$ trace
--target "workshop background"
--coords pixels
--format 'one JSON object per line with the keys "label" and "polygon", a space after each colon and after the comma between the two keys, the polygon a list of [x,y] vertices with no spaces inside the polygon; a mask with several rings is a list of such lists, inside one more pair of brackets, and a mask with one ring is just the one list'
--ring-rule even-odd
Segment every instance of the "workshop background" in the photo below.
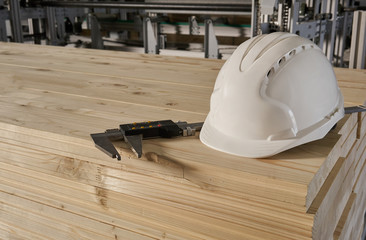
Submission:
{"label": "workshop background", "polygon": [[225,1],[211,0],[191,1],[187,0],[177,1],[172,0],[120,1],[68,1],[0,0],[0,41],[10,42],[43,44],[100,49],[108,49],[168,55],[227,59],[237,46],[249,38],[261,34],[279,31],[293,33],[312,40],[322,49],[332,64],[338,67],[364,68],[365,64],[364,20],[362,11],[366,8],[366,0],[329,1],[311,0],[287,1],[279,0],[229,0]]}
{"label": "workshop background", "polygon": [[[141,239],[179,239],[266,240],[271,239],[366,240],[366,112],[356,112],[345,115],[323,139],[304,144],[267,158],[249,158],[231,155],[207,147],[199,140],[199,129],[193,129],[192,123],[203,123],[210,110],[210,98],[220,69],[241,43],[255,36],[275,32],[290,32],[310,40],[321,49],[333,67],[338,84],[344,98],[344,107],[356,106],[360,109],[366,106],[366,0],[128,0],[102,1],[0,0],[0,240],[30,239],[88,239],[92,240]],[[104,145],[95,146],[91,134],[101,133],[120,134],[118,127],[127,124],[139,127],[155,127],[162,120],[169,120],[185,127],[184,137],[147,139],[140,143],[137,157],[128,141],[113,141],[120,160],[102,152]],[[296,74],[306,75],[314,70],[301,65]],[[263,70],[270,75],[272,66],[263,66]]]}

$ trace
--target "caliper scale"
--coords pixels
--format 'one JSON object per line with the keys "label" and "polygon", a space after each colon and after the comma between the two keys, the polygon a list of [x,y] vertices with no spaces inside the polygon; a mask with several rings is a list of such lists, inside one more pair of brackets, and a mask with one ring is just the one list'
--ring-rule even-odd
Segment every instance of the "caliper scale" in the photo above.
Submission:
{"label": "caliper scale", "polygon": [[152,121],[135,123],[125,124],[120,125],[118,129],[108,129],[103,133],[99,133],[91,134],[91,136],[94,141],[97,148],[104,152],[111,157],[121,160],[121,156],[120,155],[112,143],[112,141],[119,140],[123,140],[131,146],[131,148],[139,159],[142,155],[142,140],[146,139],[159,138],[169,138],[181,136],[190,136],[195,135],[195,132],[201,130],[203,122],[193,123],[189,124],[186,122],[176,122],[176,123],[171,120],[164,120],[160,121]]}

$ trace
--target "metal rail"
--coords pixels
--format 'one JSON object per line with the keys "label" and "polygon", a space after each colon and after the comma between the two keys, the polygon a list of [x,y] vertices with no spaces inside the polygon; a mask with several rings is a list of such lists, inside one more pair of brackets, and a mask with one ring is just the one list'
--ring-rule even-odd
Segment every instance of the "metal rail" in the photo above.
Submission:
{"label": "metal rail", "polygon": [[134,2],[102,2],[80,1],[42,1],[41,5],[45,6],[54,7],[71,7],[94,8],[114,8],[137,9],[154,10],[187,11],[198,11],[221,12],[251,12],[251,4],[192,4],[170,3],[156,3]]}

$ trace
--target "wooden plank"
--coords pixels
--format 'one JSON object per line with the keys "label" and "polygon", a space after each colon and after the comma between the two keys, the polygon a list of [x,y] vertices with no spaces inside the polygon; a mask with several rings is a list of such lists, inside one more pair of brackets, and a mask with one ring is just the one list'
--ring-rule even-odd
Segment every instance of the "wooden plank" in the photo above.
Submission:
{"label": "wooden plank", "polygon": [[[253,159],[236,157],[215,151],[202,145],[197,136],[170,140],[157,139],[144,142],[144,157],[137,160],[125,144],[117,143],[118,150],[122,152],[123,161],[119,162],[110,159],[94,147],[89,134],[116,127],[119,123],[167,118],[175,120],[203,121],[209,109],[209,100],[216,76],[223,62],[87,50],[66,50],[59,48],[6,44],[0,44],[1,87],[0,92],[0,148],[3,154],[0,158],[0,192],[15,203],[5,203],[9,216],[25,215],[37,222],[47,221],[47,215],[39,210],[27,213],[25,206],[47,206],[47,213],[55,213],[56,218],[50,218],[50,227],[59,220],[80,217],[77,223],[59,226],[57,238],[65,237],[67,226],[87,235],[94,230],[113,239],[115,232],[108,232],[108,226],[117,228],[121,237],[123,231],[137,237],[184,239],[310,239],[315,215],[305,213],[307,208],[317,214],[316,224],[324,227],[323,237],[333,236],[337,226],[344,220],[343,228],[337,228],[342,236],[349,236],[349,228],[357,230],[351,220],[356,212],[349,200],[351,195],[350,190],[361,177],[355,178],[351,173],[362,172],[366,139],[362,137],[365,131],[364,114],[355,114],[345,118],[324,139],[303,145],[267,159]],[[364,71],[351,72],[335,69],[347,106],[362,103],[366,98],[364,78]],[[361,190],[354,190],[354,204],[360,205]],[[339,201],[324,206],[324,199],[336,199]],[[329,226],[324,223],[329,218]]]}
{"label": "wooden plank", "polygon": [[337,228],[334,234],[335,239],[350,239],[350,231],[356,227],[355,225],[357,224],[357,226],[361,223],[355,222],[355,218],[356,212],[362,212],[366,210],[366,205],[362,204],[365,200],[364,192],[366,192],[364,188],[360,187],[359,179],[365,174],[364,169],[364,162],[366,158],[366,134],[358,140],[359,144],[357,147],[356,159],[358,159],[358,163],[356,164],[354,169],[355,173],[359,172],[357,179],[353,187],[353,193],[352,193],[355,197],[354,201],[351,198],[347,201],[354,203],[350,206],[350,210],[346,208],[341,218]]}
{"label": "wooden plank", "polygon": [[358,120],[359,124],[357,132],[357,138],[361,138],[362,136],[366,134],[366,113],[364,112],[360,112],[362,113],[358,113]]}
{"label": "wooden plank", "polygon": [[357,88],[361,86],[361,87],[366,85],[365,80],[364,82],[365,76],[365,71],[360,69],[352,69],[352,72],[348,69],[344,68],[334,68],[334,69],[338,83],[339,84],[341,88],[346,87],[353,87]]}
{"label": "wooden plank", "polygon": [[355,163],[355,156],[357,148],[354,145],[353,148],[347,157],[342,166],[338,174],[331,187],[315,215],[314,225],[313,230],[313,239],[328,239],[332,237],[341,216],[344,208],[345,208],[350,195],[352,191],[352,187],[355,181],[358,174],[353,171]]}
{"label": "wooden plank", "polygon": [[[270,239],[275,239],[274,237],[279,234],[281,229],[277,230],[276,233],[266,233],[266,230],[257,230],[246,227],[242,225],[235,227],[238,223],[231,223],[217,219],[210,219],[192,212],[185,212],[176,208],[173,209],[147,201],[142,201],[137,198],[134,199],[127,195],[116,194],[115,192],[107,191],[103,191],[103,201],[97,199],[93,200],[93,191],[90,195],[90,200],[95,201],[95,204],[101,205],[102,209],[108,209],[108,211],[116,210],[124,215],[118,215],[123,219],[125,214],[131,213],[135,216],[139,216],[146,220],[139,222],[140,224],[149,223],[162,224],[162,226],[169,226],[169,229],[165,229],[168,235],[174,229],[173,225],[177,227],[176,231],[187,231],[194,235],[199,234],[204,238],[213,239],[220,239],[225,236],[230,236],[230,239],[242,239],[243,236],[250,236],[251,239],[261,239],[264,235]],[[72,201],[62,191],[62,186],[58,184],[56,186],[51,183],[57,180],[53,177],[49,177],[41,182],[32,177],[32,184],[24,184],[28,177],[24,175],[20,178],[16,176],[20,173],[13,172],[9,174],[2,172],[2,176],[7,177],[2,179],[0,186],[1,190],[10,189],[9,186],[18,186],[9,192],[18,195],[20,189],[33,189],[34,193],[38,195],[35,199],[40,199],[54,194],[53,201]],[[78,201],[86,206],[83,199],[86,195],[69,187],[63,187],[68,194],[73,196],[73,202]],[[281,234],[282,238],[291,238],[291,234],[299,234],[295,232],[293,233],[286,231]],[[63,209],[68,209],[67,203],[64,202],[58,206],[64,206]],[[261,232],[262,236],[255,237]],[[60,191],[60,194],[56,194],[55,191]],[[1,163],[2,170],[5,165]],[[17,170],[13,166],[12,170]],[[29,196],[29,192],[24,196]],[[256,221],[251,223],[255,225]],[[29,172],[23,170],[24,173]],[[143,209],[142,213],[139,209]]]}
{"label": "wooden plank", "polygon": [[[352,114],[351,116],[347,116],[340,121],[334,131],[340,134],[340,138],[336,143],[332,145],[332,151],[328,154],[327,158],[324,162],[320,167],[313,178],[309,184],[306,199],[306,205],[308,213],[315,213],[326,195],[329,189],[333,182],[333,177],[335,177],[338,173],[337,167],[341,165],[343,160],[347,155],[353,144],[355,140],[357,127],[356,128],[357,120],[357,114]],[[329,139],[326,138],[327,142],[330,143]],[[340,160],[341,161],[337,166],[337,162]],[[353,128],[353,136],[351,134]],[[332,170],[334,174],[332,176]],[[336,166],[336,169],[333,168]],[[343,157],[342,159],[339,157]]]}
{"label": "wooden plank", "polygon": [[[107,128],[113,128],[118,127],[120,123],[127,123],[138,119],[149,120],[143,113],[147,114],[151,113],[150,120],[157,119],[170,116],[175,120],[180,120],[187,116],[187,118],[198,121],[203,120],[205,116],[200,114],[194,114],[180,113],[176,111],[171,111],[167,109],[153,109],[146,107],[138,107],[126,104],[115,104],[109,101],[103,101],[104,105],[100,104],[87,108],[87,101],[81,99],[70,97],[66,98],[64,102],[68,102],[72,105],[61,105],[57,104],[59,94],[53,94],[49,93],[45,95],[53,95],[50,98],[46,97],[44,102],[39,99],[29,99],[17,97],[4,97],[0,100],[1,110],[3,114],[2,121],[13,124],[24,122],[25,126],[29,128],[43,130],[90,140],[90,133],[103,131]],[[119,111],[113,112],[109,107],[120,105]],[[10,114],[5,114],[13,108],[14,113]],[[26,112],[29,119],[23,118]],[[46,123],[40,128],[41,123]],[[73,105],[72,101],[78,101]],[[98,104],[98,99],[94,101]],[[129,114],[124,114],[126,110]],[[18,93],[24,93],[19,90]],[[46,99],[50,99],[49,103]]]}
{"label": "wooden plank", "polygon": [[25,230],[20,226],[19,227],[19,222],[22,222],[22,220],[19,220],[16,225],[12,225],[0,220],[0,235],[1,239],[21,240],[30,240],[37,239],[42,240],[46,240],[50,239],[43,236],[39,234],[41,233],[34,233],[33,231],[29,231]]}
{"label": "wooden plank", "polygon": [[[185,179],[195,184],[201,188],[214,189],[227,188],[234,191],[231,193],[241,195],[253,192],[257,188],[265,189],[268,191],[257,191],[263,197],[268,196],[272,198],[278,198],[283,201],[290,202],[303,206],[306,192],[306,185],[303,185],[303,192],[299,192],[301,185],[299,185],[301,178],[293,182],[290,180],[296,180],[295,176],[301,173],[304,177],[304,172],[300,169],[293,169],[294,163],[292,163],[291,155],[288,155],[288,163],[277,161],[261,160],[254,162],[247,161],[250,163],[246,166],[242,159],[238,162],[235,157],[227,158],[225,163],[216,158],[218,154],[214,155],[202,153],[193,162],[190,154],[182,152],[179,141],[186,141],[183,139],[168,142],[155,140],[143,145],[145,150],[152,153],[161,160],[148,165],[159,165],[166,166],[163,160],[175,163],[172,167],[183,170],[183,175]],[[147,166],[138,161],[130,160],[131,166],[126,160],[121,163],[112,161],[101,153],[90,144],[86,148],[81,145],[77,145],[71,144],[73,138],[67,137],[63,141],[57,142],[59,138],[56,134],[50,138],[42,136],[35,136],[31,133],[27,134],[25,128],[16,127],[11,131],[0,130],[2,136],[9,139],[13,139],[20,142],[19,145],[32,147],[32,148],[65,156],[72,158],[76,158],[88,161],[94,161],[107,164],[112,164],[121,169],[135,171],[136,164],[142,164],[146,172],[149,170]],[[328,141],[322,141],[308,145],[309,149],[324,144],[325,150],[328,150]],[[197,147],[198,139],[193,139],[190,147],[194,152],[198,152]],[[273,170],[275,168],[279,176],[276,180],[268,176]],[[158,152],[155,143],[157,143],[163,147],[164,152]],[[309,165],[314,164],[314,153],[311,153],[312,159],[309,158]],[[309,150],[305,147],[304,154]],[[50,146],[50,140],[54,143]],[[38,144],[30,144],[36,141]],[[101,158],[95,158],[95,156],[101,156]],[[273,195],[268,195],[268,193],[273,193]],[[241,181],[244,178],[246,182]]]}
{"label": "wooden plank", "polygon": [[[4,107],[12,105],[12,107],[22,109],[31,113],[34,108],[41,110],[42,108],[46,111],[55,112],[55,114],[62,114],[66,117],[83,118],[91,124],[95,122],[93,128],[98,127],[110,127],[121,123],[139,121],[143,121],[147,119],[161,119],[165,117],[170,117],[177,121],[186,119],[195,122],[204,121],[206,115],[199,113],[189,113],[167,108],[155,108],[148,106],[136,106],[135,104],[119,102],[106,99],[103,100],[70,95],[65,96],[66,94],[54,92],[46,92],[42,90],[32,89],[17,89],[10,86],[6,88],[0,90],[1,97],[0,101]],[[60,99],[63,99],[63,105],[59,104]],[[89,117],[91,120],[87,120]],[[88,131],[92,128],[90,127]]]}
{"label": "wooden plank", "polygon": [[[329,192],[330,188],[333,187],[333,190],[337,190],[339,188],[335,188],[333,184],[336,178],[343,178],[344,176],[340,176],[339,172],[341,168],[345,168],[344,171],[348,169],[349,165],[345,167],[343,165],[345,160],[356,140],[357,130],[358,129],[357,124],[357,113],[350,116],[346,116],[346,118],[342,119],[335,131],[340,133],[344,131],[340,139],[334,147],[334,149],[339,149],[339,150],[343,149],[342,153],[339,156],[338,160],[332,159],[327,162],[335,162],[334,166],[330,166],[331,170],[323,183],[321,183],[321,187],[319,191],[308,209],[307,212],[315,214],[317,212],[320,205],[323,201],[325,197]],[[310,188],[309,188],[307,196],[311,196],[309,192]],[[349,160],[348,163],[349,164],[354,160]],[[342,122],[346,122],[345,123],[342,127]],[[321,168],[318,172],[320,173]],[[339,129],[341,125],[341,129]]]}
{"label": "wooden plank", "polygon": [[[156,236],[157,240],[163,236],[171,236],[166,239],[185,239],[183,238],[176,238],[171,232],[167,234],[163,231],[157,230],[162,227],[155,226],[154,228],[148,227],[145,226],[146,222],[143,218],[136,220],[136,216],[126,213],[120,214],[113,210],[106,212],[106,209],[96,205],[94,206],[88,202],[78,201],[73,198],[67,197],[68,195],[64,193],[62,194],[56,194],[51,191],[46,191],[36,187],[36,188],[26,184],[12,183],[8,181],[2,181],[0,184],[1,191],[9,193],[10,195],[14,195],[28,199],[37,199],[37,201],[43,205],[47,205],[58,209],[62,209],[65,211],[77,213],[82,213],[88,217],[86,218],[91,218],[95,220],[107,223],[114,226],[107,231],[118,234],[114,231],[116,227],[129,231],[128,229],[136,229],[132,232],[142,231],[144,233],[142,236],[150,235]],[[181,231],[180,235],[184,235]],[[59,187],[54,185],[53,187]]]}
{"label": "wooden plank", "polygon": [[[357,180],[353,188],[353,192],[357,195],[352,206],[344,223],[345,227],[343,227],[342,232],[338,235],[337,231],[335,234],[339,239],[353,239],[356,231],[357,230],[362,227],[360,223],[362,222],[361,220],[366,209],[366,190],[364,186],[364,183],[366,175],[365,161],[366,157],[366,146],[361,151],[362,153],[359,159],[364,161],[360,168],[360,173],[357,177]],[[366,136],[363,138],[366,139]]]}
{"label": "wooden plank", "polygon": [[[363,166],[365,159],[360,156],[366,146],[366,141],[362,141],[362,139],[358,139],[355,143],[349,155],[340,167],[341,170],[337,172],[337,173],[330,189],[328,190],[327,195],[316,213],[315,217],[313,233],[315,232],[314,236],[321,239],[326,238],[331,238],[335,231],[337,231],[336,226],[340,224],[341,218],[343,214],[348,214],[346,209],[351,207],[346,205],[350,200],[352,194],[351,190],[355,184],[361,170],[359,166]],[[363,122],[358,122],[357,128],[356,126],[353,132],[358,133],[359,131],[359,125]],[[360,120],[359,114],[353,114],[357,116],[358,121]]]}
{"label": "wooden plank", "polygon": [[[250,201],[246,201],[242,200],[239,202],[228,196],[224,197],[219,193],[214,193],[193,188],[188,185],[184,188],[179,184],[174,184],[170,182],[165,183],[158,179],[144,176],[136,176],[136,174],[128,173],[121,174],[117,169],[107,168],[104,166],[93,166],[89,163],[72,159],[64,159],[60,156],[56,157],[48,154],[39,154],[35,151],[23,152],[18,151],[22,148],[2,144],[0,148],[3,152],[3,162],[21,167],[25,169],[29,169],[85,183],[97,187],[101,186],[105,189],[127,194],[155,202],[159,202],[165,205],[193,210],[199,213],[206,215],[216,216],[217,203],[220,202],[221,213],[221,217],[227,216],[231,218],[233,216],[237,217],[247,215],[248,219],[252,214],[254,216],[263,209],[267,208],[267,213],[271,213],[271,217],[280,215],[287,219],[291,219],[293,223],[277,220],[280,225],[298,223],[303,224],[304,220],[303,208],[297,208],[278,203],[275,209],[269,209],[267,204],[259,204],[255,205]],[[175,192],[178,187],[180,187],[179,195]],[[240,217],[234,222],[241,222]],[[196,196],[193,201],[191,195]],[[162,194],[166,197],[161,199]],[[259,202],[258,198],[255,202]]]}
{"label": "wooden plank", "polygon": [[29,212],[29,210],[24,210],[17,208],[6,205],[8,204],[3,204],[3,209],[1,212],[1,217],[5,219],[6,222],[16,226],[21,224],[23,228],[26,228],[30,231],[41,233],[48,239],[84,239],[88,240],[97,239],[109,239],[111,240],[116,238],[109,238],[105,236],[101,236],[96,233],[89,233],[85,232],[81,229],[71,226],[66,227],[62,230],[59,229],[64,225],[60,222],[57,222],[48,217],[47,218],[43,218]]}
{"label": "wooden plank", "polygon": [[[3,78],[4,87],[8,85],[19,88],[34,89],[45,92],[51,92],[68,95],[80,95],[102,101],[108,97],[109,100],[124,103],[133,103],[134,107],[143,106],[147,106],[160,109],[171,109],[173,108],[177,111],[189,112],[197,113],[208,112],[208,100],[210,97],[211,89],[205,89],[202,91],[201,87],[193,87],[185,88],[179,85],[173,84],[163,84],[144,82],[136,82],[135,80],[107,78],[101,78],[97,76],[87,76],[87,82],[84,76],[84,81],[75,80],[75,73],[56,72],[51,70],[47,71],[39,71],[32,69],[25,68],[20,71],[18,66],[11,67],[7,66],[7,70],[0,70],[5,75],[7,71],[19,72],[14,74],[9,79]],[[207,99],[205,102],[200,99]],[[190,104],[195,101],[194,105]],[[174,91],[174,95],[170,94]],[[124,110],[122,108],[119,112]]]}
{"label": "wooden plank", "polygon": [[[81,48],[80,49],[49,46],[46,45],[38,46],[23,44],[1,42],[1,55],[8,56],[16,55],[21,57],[39,55],[37,56],[53,57],[57,58],[62,57],[69,60],[72,59],[81,61],[100,62],[100,58],[111,64],[122,61],[131,62],[135,62],[138,64],[158,64],[162,63],[177,66],[185,66],[191,68],[196,68],[200,69],[211,68],[214,66],[221,68],[224,61],[215,59],[207,59],[203,61],[201,59],[185,57],[172,57],[159,55],[141,54],[117,51],[103,51],[91,49]],[[42,48],[42,52],[38,50]]]}
{"label": "wooden plank", "polygon": [[[353,191],[349,199],[340,219],[336,229],[334,233],[334,239],[353,239],[348,235],[350,235],[354,228],[359,226],[361,222],[357,222],[355,219],[355,215],[360,212],[364,212],[366,209],[366,204],[364,204],[366,200],[366,197],[365,190],[361,190],[356,193]],[[363,153],[363,158],[366,158],[366,148],[365,146]],[[364,168],[360,173],[361,177],[364,173],[362,171],[366,170]],[[357,181],[356,184],[360,184]]]}
{"label": "wooden plank", "polygon": [[[134,57],[140,59],[140,63],[134,61],[130,62],[128,55],[118,59],[112,59],[108,62],[105,58],[101,61],[101,55],[93,56],[88,59],[85,57],[75,57],[69,54],[62,56],[62,55],[50,53],[45,56],[39,53],[25,54],[31,50],[27,49],[22,53],[19,51],[12,53],[1,54],[0,63],[3,67],[18,67],[38,70],[40,72],[45,72],[49,71],[67,73],[78,75],[83,75],[93,77],[97,77],[101,79],[107,78],[122,79],[120,78],[136,81],[153,82],[163,84],[177,84],[183,86],[209,87],[212,88],[218,72],[225,61],[213,61],[211,67],[203,66],[198,68],[191,59],[186,59],[185,64],[178,65],[174,64],[175,58],[171,57],[164,57],[163,61],[145,62],[145,55],[139,55],[135,54]],[[49,57],[52,57],[57,64],[50,64]],[[34,60],[34,54],[40,55],[36,62]],[[179,71],[179,76],[176,75]]]}
{"label": "wooden plank", "polygon": [[343,230],[344,229],[348,229],[349,227],[349,226],[345,224],[348,217],[349,217],[350,211],[354,203],[357,196],[357,194],[353,192],[352,192],[343,211],[339,221],[333,235],[333,239],[336,240],[338,240],[340,235]]}
{"label": "wooden plank", "polygon": [[[363,154],[363,150],[366,146],[366,131],[362,136],[358,137],[359,141],[358,140],[359,144],[357,147],[356,159],[360,159],[362,154]],[[360,161],[356,166],[357,170],[358,169],[362,167],[362,164],[360,164]],[[361,124],[366,124],[366,117],[364,117]]]}
{"label": "wooden plank", "polygon": [[8,193],[0,192],[1,199],[4,201],[2,210],[3,218],[15,225],[22,223],[22,226],[28,225],[30,226],[29,230],[41,233],[46,237],[52,239],[101,239],[109,239],[114,240],[120,238],[127,238],[131,239],[135,238],[142,239],[152,239],[147,237],[123,230],[107,224],[65,211],[61,209],[55,208],[19,197]]}

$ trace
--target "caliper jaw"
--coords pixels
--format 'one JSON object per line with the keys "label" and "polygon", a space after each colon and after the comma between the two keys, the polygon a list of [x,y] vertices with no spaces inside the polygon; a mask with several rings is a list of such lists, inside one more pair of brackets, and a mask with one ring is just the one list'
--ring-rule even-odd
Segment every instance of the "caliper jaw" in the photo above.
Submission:
{"label": "caliper jaw", "polygon": [[122,124],[119,129],[111,129],[107,130],[103,133],[99,133],[91,134],[92,139],[95,143],[96,147],[105,153],[109,156],[121,160],[121,156],[120,155],[112,143],[112,141],[117,140],[123,140],[130,145],[131,149],[139,159],[142,155],[142,139],[161,138],[170,138],[180,136],[190,136],[195,135],[195,132],[201,130],[203,122],[195,123],[188,124],[187,122],[179,122],[175,123],[171,120],[163,120],[161,121],[152,121],[138,123]]}
{"label": "caliper jaw", "polygon": [[123,135],[119,129],[110,129],[112,130],[108,130],[104,133],[99,133],[91,134],[91,136],[97,148],[105,153],[109,156],[113,158],[118,158],[116,159],[121,160],[121,157],[111,141],[113,140],[117,140],[124,139]]}

